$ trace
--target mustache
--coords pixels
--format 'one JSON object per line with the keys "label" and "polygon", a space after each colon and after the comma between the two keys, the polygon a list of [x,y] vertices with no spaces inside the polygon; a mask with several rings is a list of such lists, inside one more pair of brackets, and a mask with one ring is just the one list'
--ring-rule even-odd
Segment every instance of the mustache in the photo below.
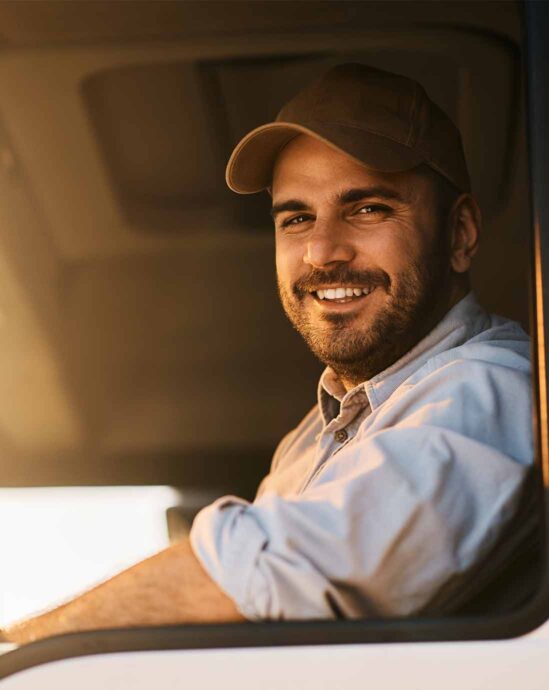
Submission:
{"label": "mustache", "polygon": [[303,298],[308,293],[316,290],[320,287],[326,287],[332,285],[352,284],[359,285],[366,285],[374,287],[383,287],[388,293],[391,286],[391,280],[389,275],[381,269],[370,269],[358,271],[352,271],[345,267],[338,267],[328,271],[322,271],[317,269],[313,269],[310,274],[295,281],[292,288],[293,293],[299,298]]}

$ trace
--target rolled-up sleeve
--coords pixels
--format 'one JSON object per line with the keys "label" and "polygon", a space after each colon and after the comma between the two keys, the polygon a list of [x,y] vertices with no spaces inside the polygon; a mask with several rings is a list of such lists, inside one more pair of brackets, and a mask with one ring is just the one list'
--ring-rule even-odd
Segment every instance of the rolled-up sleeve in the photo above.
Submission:
{"label": "rolled-up sleeve", "polygon": [[315,534],[307,535],[311,528],[309,511],[301,512],[305,505],[289,501],[271,494],[252,505],[243,505],[241,501],[228,497],[220,500],[202,511],[195,520],[191,534],[191,543],[198,558],[214,580],[235,602],[241,613],[250,620],[333,618],[338,614],[333,597],[338,594],[330,582],[329,573],[315,565],[314,552],[319,546]]}
{"label": "rolled-up sleeve", "polygon": [[220,499],[201,511],[195,518],[190,537],[193,550],[209,574],[226,593],[234,600],[242,614],[249,619],[258,619],[257,609],[268,596],[265,582],[257,582],[256,567],[259,556],[268,544],[268,536],[250,512],[250,504],[236,497],[229,496]]}

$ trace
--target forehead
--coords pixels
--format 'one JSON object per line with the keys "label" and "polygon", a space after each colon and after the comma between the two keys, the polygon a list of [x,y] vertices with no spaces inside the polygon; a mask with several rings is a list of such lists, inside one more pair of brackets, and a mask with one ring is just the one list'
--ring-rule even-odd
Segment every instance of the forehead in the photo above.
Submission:
{"label": "forehead", "polygon": [[282,196],[309,196],[338,197],[343,190],[353,187],[374,187],[381,186],[396,191],[399,197],[411,202],[424,192],[426,180],[414,170],[391,173],[371,170],[349,156],[321,141],[306,135],[300,135],[294,139],[281,151],[276,160],[273,172],[272,193],[274,202]]}

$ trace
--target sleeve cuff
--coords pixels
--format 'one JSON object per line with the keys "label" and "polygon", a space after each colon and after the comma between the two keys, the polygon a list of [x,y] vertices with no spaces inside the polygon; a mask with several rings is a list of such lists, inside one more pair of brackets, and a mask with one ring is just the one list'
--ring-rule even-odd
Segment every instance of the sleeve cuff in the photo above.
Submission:
{"label": "sleeve cuff", "polygon": [[[265,607],[260,604],[268,595],[267,584],[263,578],[258,576],[256,565],[260,553],[265,547],[268,541],[268,537],[248,509],[250,504],[243,500],[232,496],[227,496],[216,501],[202,510],[195,518],[190,534],[191,546],[198,559],[210,576],[227,595],[232,598],[242,615],[251,620],[260,620],[259,612]],[[251,592],[253,575],[253,597]]]}

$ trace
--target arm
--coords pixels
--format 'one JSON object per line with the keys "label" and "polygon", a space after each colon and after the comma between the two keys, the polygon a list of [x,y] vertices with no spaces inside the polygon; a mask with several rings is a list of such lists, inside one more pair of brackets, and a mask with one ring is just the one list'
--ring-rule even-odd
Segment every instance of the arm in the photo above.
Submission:
{"label": "arm", "polygon": [[64,605],[26,621],[16,624],[4,631],[5,637],[10,641],[21,643],[30,642],[47,636],[92,629],[196,623],[244,621],[231,599],[225,595],[204,570],[193,553],[189,541],[185,540],[155,555],[125,571]]}

